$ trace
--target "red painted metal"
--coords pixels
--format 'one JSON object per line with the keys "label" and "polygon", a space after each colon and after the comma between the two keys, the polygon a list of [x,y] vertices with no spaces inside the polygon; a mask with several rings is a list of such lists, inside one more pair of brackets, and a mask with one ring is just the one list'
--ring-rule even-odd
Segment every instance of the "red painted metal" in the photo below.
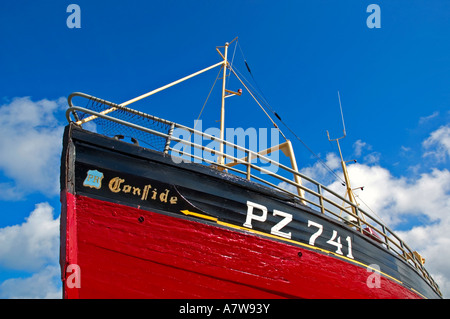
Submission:
{"label": "red painted metal", "polygon": [[371,273],[365,267],[330,256],[323,252],[307,249],[242,231],[221,227],[211,223],[180,218],[77,195],[66,193],[63,197],[63,210],[61,222],[62,245],[61,264],[64,269],[70,264],[77,264],[81,272],[79,278],[80,288],[68,288],[67,276],[63,276],[64,298],[354,298],[419,298],[420,296],[398,283],[381,275],[380,288],[370,288],[366,282]]}

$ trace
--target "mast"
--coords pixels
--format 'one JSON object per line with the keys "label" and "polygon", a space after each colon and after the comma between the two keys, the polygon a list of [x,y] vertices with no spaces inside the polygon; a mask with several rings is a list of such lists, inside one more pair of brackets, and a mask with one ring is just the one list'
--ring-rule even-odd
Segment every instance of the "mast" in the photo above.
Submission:
{"label": "mast", "polygon": [[[227,41],[225,44],[224,50],[224,54],[223,59],[224,57],[223,70],[222,95],[221,104],[221,108],[220,129],[220,138],[222,141],[224,140],[225,122],[224,123],[225,117],[225,104],[226,84],[227,62],[227,53],[229,44]],[[218,162],[218,164],[220,164],[224,165],[225,159],[223,155],[219,155]],[[221,154],[225,153],[224,152],[224,143],[222,142],[221,141],[219,150]]]}
{"label": "mast", "polygon": [[339,140],[345,138],[346,136],[345,130],[344,129],[344,134],[342,137],[335,139],[331,140],[329,134],[328,130],[327,133],[329,141],[336,141],[338,148],[340,156],[341,161],[341,165],[343,172],[345,182],[346,190],[346,196],[348,193],[349,201],[353,204],[352,207],[352,213],[357,216],[357,212],[355,206],[357,206],[358,205],[354,196],[353,191],[351,187],[350,181],[347,169],[346,163],[343,159],[343,158],[339,142]]}

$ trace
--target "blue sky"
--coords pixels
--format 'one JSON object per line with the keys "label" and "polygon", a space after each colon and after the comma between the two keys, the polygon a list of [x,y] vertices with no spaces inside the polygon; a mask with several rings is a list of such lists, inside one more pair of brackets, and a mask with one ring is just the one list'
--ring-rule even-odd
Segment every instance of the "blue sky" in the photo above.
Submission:
{"label": "blue sky", "polygon": [[[215,48],[236,37],[258,85],[274,109],[305,143],[338,172],[337,148],[327,140],[326,129],[334,138],[343,135],[337,93],[340,92],[348,136],[341,143],[345,159],[357,159],[359,163],[348,166],[354,186],[367,186],[360,196],[414,248],[427,258],[426,267],[435,277],[445,294],[450,295],[449,247],[450,175],[449,171],[450,151],[450,2],[445,0],[297,1],[264,1],[260,0],[220,1],[19,1],[0,2],[0,298],[28,297],[55,298],[60,296],[58,267],[59,223],[59,159],[67,96],[76,90],[120,103],[220,61]],[[213,70],[193,80],[158,94],[133,106],[139,110],[188,125],[196,119],[218,71]],[[271,124],[246,94],[227,103],[226,125],[232,127],[263,127]],[[281,126],[293,141],[300,168],[328,185],[334,185],[334,181],[324,175],[312,155]],[[218,125],[220,100],[208,102],[204,112],[204,126]],[[66,8],[73,3],[81,8],[81,28],[68,28]],[[366,22],[370,3],[380,6],[381,28],[369,28]],[[250,80],[238,48],[235,55],[237,68]],[[230,82],[229,90],[241,88],[237,82]]]}

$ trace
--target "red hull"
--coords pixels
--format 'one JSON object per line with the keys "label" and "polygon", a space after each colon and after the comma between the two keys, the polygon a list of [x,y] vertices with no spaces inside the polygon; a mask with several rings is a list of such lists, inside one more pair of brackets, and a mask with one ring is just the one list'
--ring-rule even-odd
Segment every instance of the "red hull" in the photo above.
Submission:
{"label": "red hull", "polygon": [[[370,274],[364,267],[330,256],[324,253],[303,248],[253,234],[208,223],[170,216],[77,195],[65,193],[63,204],[61,240],[66,246],[62,247],[63,287],[64,298],[355,298],[421,298],[416,293],[382,275],[379,288],[369,288],[366,282]],[[71,263],[80,267],[76,278],[73,268],[67,273],[66,269]]]}

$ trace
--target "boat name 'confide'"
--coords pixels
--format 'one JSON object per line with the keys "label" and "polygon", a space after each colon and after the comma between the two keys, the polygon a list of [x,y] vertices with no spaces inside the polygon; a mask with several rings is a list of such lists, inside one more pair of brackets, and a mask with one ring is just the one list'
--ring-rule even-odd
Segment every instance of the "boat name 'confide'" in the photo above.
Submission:
{"label": "boat name 'confide'", "polygon": [[[149,200],[158,201],[162,203],[177,204],[178,200],[178,196],[170,196],[170,190],[166,188],[166,189],[160,191],[156,188],[152,188],[152,184],[148,184],[142,187],[137,186],[133,185],[127,184],[125,179],[120,177],[114,177],[109,180],[108,189],[113,193],[119,193],[130,194],[138,198],[143,201]],[[88,170],[86,178],[83,183],[83,186],[91,188],[100,189],[102,186],[102,181],[104,177],[103,173],[96,170]]]}

